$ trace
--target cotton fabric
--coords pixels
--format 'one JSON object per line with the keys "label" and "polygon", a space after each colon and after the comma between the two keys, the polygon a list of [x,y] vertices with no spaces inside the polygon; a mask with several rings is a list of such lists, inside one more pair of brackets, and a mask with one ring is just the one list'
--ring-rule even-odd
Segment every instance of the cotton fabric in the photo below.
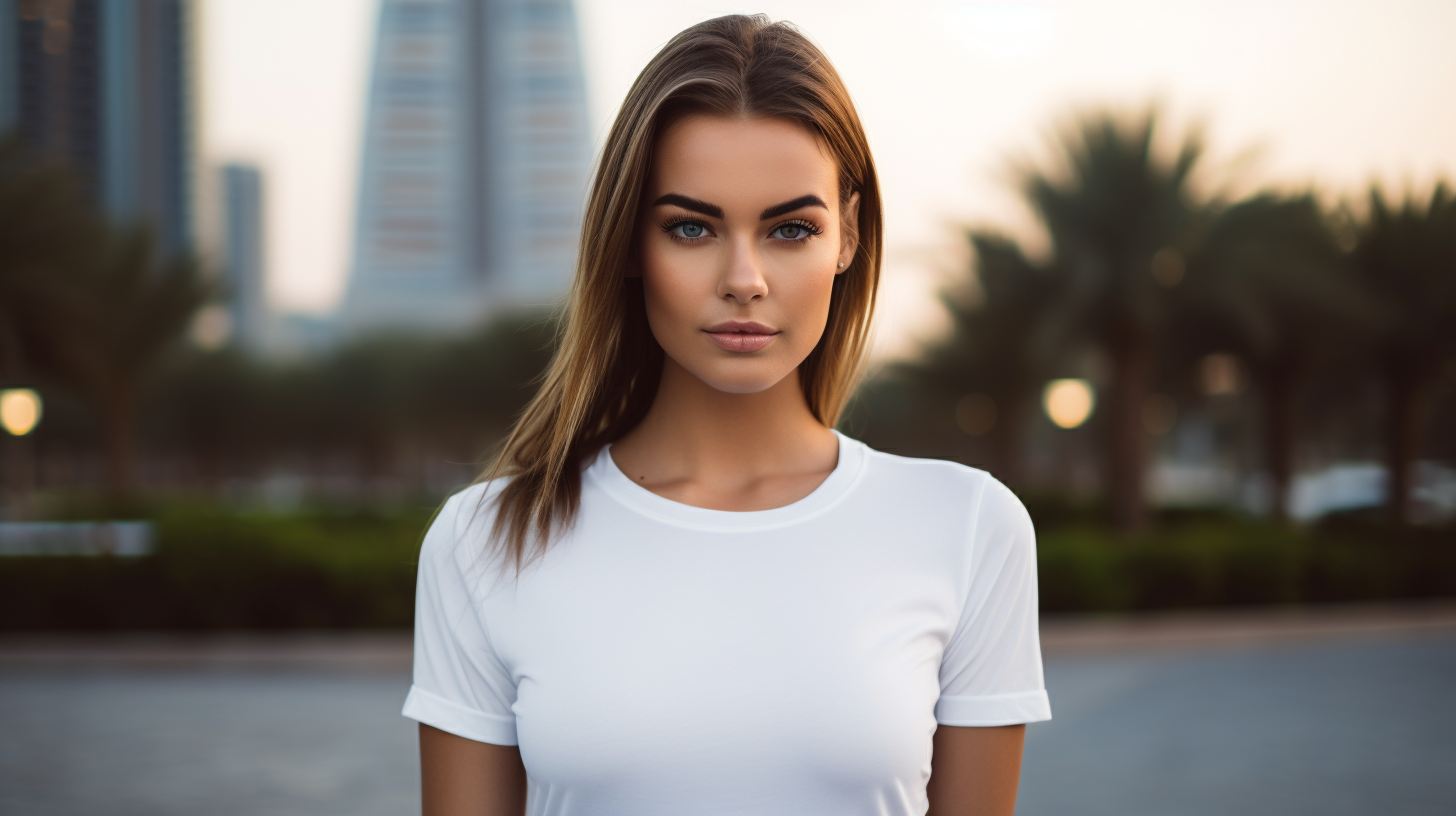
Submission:
{"label": "cotton fabric", "polygon": [[427,533],[419,560],[414,676],[403,715],[469,739],[519,747],[529,778],[528,813],[538,816],[669,816],[724,814],[767,816],[924,815],[935,727],[1008,725],[1050,719],[1038,639],[1034,535],[1029,517],[1015,495],[986,473],[954,463],[889,456],[841,435],[838,466],[812,494],[785,508],[735,513],[692,507],[652,494],[620,472],[605,448],[584,471],[579,517],[541,558],[518,575],[485,557],[495,486],[477,485],[452,496]]}

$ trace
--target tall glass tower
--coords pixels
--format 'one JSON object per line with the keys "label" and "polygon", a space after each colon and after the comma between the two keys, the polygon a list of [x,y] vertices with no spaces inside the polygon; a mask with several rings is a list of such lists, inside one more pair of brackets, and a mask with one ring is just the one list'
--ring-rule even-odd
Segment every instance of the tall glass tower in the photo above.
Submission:
{"label": "tall glass tower", "polygon": [[15,130],[40,157],[70,166],[88,187],[97,205],[117,220],[149,223],[166,251],[182,251],[193,247],[192,166],[193,157],[192,48],[193,2],[185,0],[0,0],[0,133]]}
{"label": "tall glass tower", "polygon": [[233,338],[239,346],[254,351],[265,348],[269,315],[265,287],[264,178],[261,169],[254,164],[226,163],[220,170],[222,205],[224,272],[229,294],[229,313]]}
{"label": "tall glass tower", "polygon": [[381,0],[366,120],[351,280],[337,321],[344,335],[389,328],[447,332],[462,330],[501,308],[550,301],[562,293],[574,269],[581,208],[590,164],[590,137],[575,18],[570,0]]}

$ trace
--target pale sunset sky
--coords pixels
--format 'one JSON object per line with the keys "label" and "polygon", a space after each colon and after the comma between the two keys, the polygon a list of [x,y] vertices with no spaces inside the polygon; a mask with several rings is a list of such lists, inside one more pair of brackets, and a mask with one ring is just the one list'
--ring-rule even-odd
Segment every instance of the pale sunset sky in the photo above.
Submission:
{"label": "pale sunset sky", "polygon": [[[632,78],[672,33],[722,12],[761,12],[796,23],[828,53],[856,100],[876,157],[886,203],[887,251],[878,340],[883,353],[903,352],[942,324],[934,294],[945,278],[968,263],[961,232],[966,225],[998,226],[1036,243],[1035,229],[1005,180],[1008,160],[1045,154],[1048,133],[1072,112],[1100,105],[1132,110],[1159,100],[1173,128],[1201,121],[1209,138],[1211,163],[1239,188],[1317,186],[1333,198],[1357,198],[1376,179],[1394,190],[1427,190],[1436,178],[1456,179],[1456,5],[1452,0],[992,0],[788,0],[747,5],[693,0],[576,0],[591,111],[598,146]],[[378,0],[200,0],[200,150],[204,171],[228,160],[254,161],[267,173],[268,295],[277,308],[324,313],[341,297],[349,265],[365,88]]]}

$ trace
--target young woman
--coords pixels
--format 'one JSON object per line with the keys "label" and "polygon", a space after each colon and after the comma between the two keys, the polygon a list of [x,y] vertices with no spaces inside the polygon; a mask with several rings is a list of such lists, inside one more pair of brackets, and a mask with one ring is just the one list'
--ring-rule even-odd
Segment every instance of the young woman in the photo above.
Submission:
{"label": "young woman", "polygon": [[1019,500],[985,473],[950,463],[886,456],[832,430],[861,369],[881,260],[881,211],[873,162],[850,97],[825,57],[794,28],[759,17],[731,16],[708,21],[680,33],[649,63],[630,91],[604,147],[585,216],[578,273],[560,347],[540,389],[483,482],[450,498],[426,536],[419,563],[414,682],[403,712],[419,722],[425,815],[690,816],[709,813],[799,816],[1011,814],[1015,804],[1024,724],[1050,717],[1039,653],[1033,532]]}

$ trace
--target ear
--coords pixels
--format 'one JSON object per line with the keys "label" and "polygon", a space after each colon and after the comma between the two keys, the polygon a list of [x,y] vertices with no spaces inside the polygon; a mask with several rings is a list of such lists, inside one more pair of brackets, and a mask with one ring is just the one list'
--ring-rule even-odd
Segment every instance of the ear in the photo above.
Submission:
{"label": "ear", "polygon": [[855,191],[845,204],[841,217],[841,245],[837,263],[836,275],[842,273],[850,267],[853,258],[858,248],[858,216],[860,200],[860,193]]}

